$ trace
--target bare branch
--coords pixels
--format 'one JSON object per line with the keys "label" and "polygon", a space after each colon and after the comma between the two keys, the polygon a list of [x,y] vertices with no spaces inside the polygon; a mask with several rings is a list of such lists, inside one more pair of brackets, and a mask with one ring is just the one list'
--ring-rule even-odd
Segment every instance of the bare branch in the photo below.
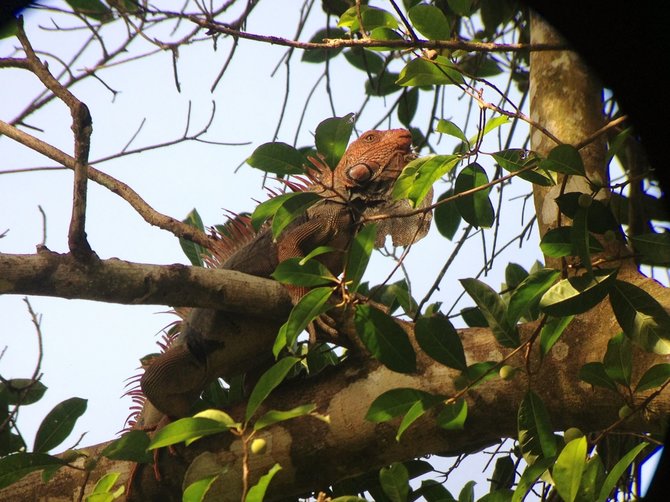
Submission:
{"label": "bare branch", "polygon": [[[142,217],[146,221],[150,224],[171,232],[176,236],[191,241],[209,249],[212,244],[212,238],[195,228],[171,217],[159,213],[146,203],[134,190],[124,183],[90,166],[87,166],[89,179],[105,187],[128,202]],[[9,124],[0,120],[0,134],[3,134],[70,169],[75,169],[76,162],[74,158],[49,144],[33,136],[28,134]]]}

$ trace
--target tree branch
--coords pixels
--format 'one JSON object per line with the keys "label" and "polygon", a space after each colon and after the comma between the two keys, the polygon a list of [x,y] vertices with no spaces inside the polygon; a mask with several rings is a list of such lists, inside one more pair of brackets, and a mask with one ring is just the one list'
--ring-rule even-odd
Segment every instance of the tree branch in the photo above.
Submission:
{"label": "tree branch", "polygon": [[284,288],[278,282],[229,270],[186,266],[181,264],[163,265],[139,264],[116,259],[98,260],[82,263],[69,254],[58,254],[43,248],[35,255],[0,254],[0,294],[20,294],[91,300],[132,305],[165,305],[175,307],[201,307],[254,315],[262,318],[281,319],[286,318],[291,308],[291,302]]}
{"label": "tree branch", "polygon": [[[147,223],[168,231],[176,236],[196,243],[208,249],[213,245],[213,239],[198,229],[166,215],[159,213],[146,203],[134,190],[124,183],[88,165],[87,170],[89,179],[105,187],[129,203]],[[3,134],[70,169],[75,170],[77,161],[71,156],[49,144],[5,122],[0,119],[0,134]]]}

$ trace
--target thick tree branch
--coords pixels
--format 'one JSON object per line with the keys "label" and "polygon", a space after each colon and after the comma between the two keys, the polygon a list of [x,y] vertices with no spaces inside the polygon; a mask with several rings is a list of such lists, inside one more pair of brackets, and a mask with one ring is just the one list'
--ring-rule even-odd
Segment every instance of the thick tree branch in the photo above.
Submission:
{"label": "thick tree branch", "polygon": [[[261,414],[268,408],[285,410],[306,403],[315,403],[319,412],[330,416],[330,425],[306,416],[265,429],[258,435],[267,440],[267,451],[260,455],[251,455],[250,482],[254,482],[277,461],[283,469],[272,482],[270,498],[325,488],[338,480],[368,471],[374,467],[433,453],[452,454],[475,451],[517,434],[516,412],[530,382],[522,375],[509,382],[496,378],[466,392],[469,408],[465,431],[446,431],[437,425],[434,413],[428,413],[406,431],[399,442],[395,439],[399,420],[381,424],[368,423],[364,418],[370,404],[378,395],[393,388],[410,387],[448,397],[457,393],[452,380],[459,372],[438,364],[418,351],[418,373],[409,375],[392,372],[371,359],[354,357],[342,366],[307,381],[295,380],[279,388],[264,405]],[[602,360],[607,341],[618,328],[608,302],[603,303],[575,319],[532,377],[531,388],[545,401],[555,431],[574,426],[589,432],[602,431],[618,420],[617,411],[624,399],[609,390],[591,387],[578,379],[578,371],[584,363]],[[159,488],[152,465],[141,466],[139,479],[133,488],[133,500],[181,500],[182,480],[186,469],[193,459],[204,453],[212,464],[230,468],[216,483],[213,494],[219,500],[240,500],[243,443],[228,433],[198,441],[186,449],[179,447],[176,454],[161,449],[159,461],[162,484]],[[468,362],[503,359],[510,351],[499,346],[489,329],[471,328],[460,332]],[[662,426],[662,416],[670,412],[670,390],[666,387],[644,412],[638,411],[623,423],[620,430],[659,432]],[[35,476],[27,478],[18,485],[23,491],[14,496],[6,491],[2,494],[8,502],[47,495],[50,485],[42,485]],[[128,479],[129,463],[111,463],[106,460],[91,476],[91,487],[99,476],[111,471],[122,472],[122,482]],[[651,365],[665,359],[636,350],[633,382]],[[636,283],[643,286],[666,306],[670,306],[670,292],[649,279],[638,277]],[[54,487],[66,482],[75,486],[82,473],[64,468],[52,482]],[[245,407],[244,402],[230,411],[232,417],[242,418]],[[521,326],[521,338],[527,340],[535,325]],[[508,364],[524,366],[524,355],[519,352]],[[643,403],[650,391],[637,397],[636,404]],[[403,327],[411,333],[411,324],[404,323]]]}
{"label": "thick tree branch", "polygon": [[292,304],[284,288],[277,282],[229,270],[185,266],[180,264],[166,265],[137,264],[116,259],[102,260],[95,259],[83,264],[68,254],[58,254],[42,248],[36,255],[0,254],[0,294],[13,294],[51,296],[72,299],[84,299],[133,305],[157,304],[178,307],[202,307],[253,315],[265,318],[286,318]]}

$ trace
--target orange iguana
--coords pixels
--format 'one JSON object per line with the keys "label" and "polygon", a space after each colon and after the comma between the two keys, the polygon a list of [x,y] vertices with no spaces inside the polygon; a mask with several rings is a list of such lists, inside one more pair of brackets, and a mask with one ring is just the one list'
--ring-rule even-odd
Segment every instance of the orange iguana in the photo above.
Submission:
{"label": "orange iguana", "polygon": [[[310,188],[323,197],[283,231],[275,242],[269,229],[261,231],[231,254],[220,267],[262,277],[269,277],[279,262],[292,257],[301,257],[320,246],[329,246],[335,250],[316,257],[336,276],[342,272],[345,254],[365,214],[398,214],[410,208],[408,201],[391,201],[391,189],[405,165],[413,157],[410,132],[402,128],[384,131],[370,130],[352,142],[333,171],[314,160],[318,172],[310,173],[315,184]],[[259,336],[268,343],[264,345],[271,348],[278,329],[284,320],[271,321],[209,309],[196,308],[191,311],[183,325],[179,342],[154,360],[141,379],[141,389],[153,406],[170,417],[186,416],[207,384],[220,377],[230,377],[241,373],[258,364],[265,364],[272,356],[270,349],[266,355],[258,354]],[[386,235],[391,235],[395,245],[407,245],[423,237],[427,232],[430,222],[430,213],[391,220],[382,220],[378,229],[377,245],[382,245]],[[301,288],[289,287],[294,304],[305,291]]]}

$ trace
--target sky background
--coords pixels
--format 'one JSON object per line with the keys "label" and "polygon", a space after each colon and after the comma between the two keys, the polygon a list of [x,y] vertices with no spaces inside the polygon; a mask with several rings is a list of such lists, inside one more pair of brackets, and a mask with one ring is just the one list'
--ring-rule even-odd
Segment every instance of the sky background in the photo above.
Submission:
{"label": "sky background", "polygon": [[[97,71],[100,80],[89,78],[71,89],[89,107],[94,122],[90,157],[92,165],[131,186],[157,211],[182,220],[195,206],[207,226],[224,222],[226,209],[237,212],[253,209],[256,200],[265,200],[261,173],[243,163],[257,145],[273,140],[286,89],[286,68],[281,62],[288,49],[241,39],[234,60],[213,93],[210,89],[231,48],[231,39],[219,38],[215,51],[211,39],[179,49],[178,70],[181,92],[175,89],[172,52],[161,51],[150,57]],[[82,446],[110,440],[123,426],[131,400],[122,398],[125,380],[137,374],[140,357],[156,350],[161,331],[176,318],[163,306],[131,306],[31,296],[30,303],[40,316],[43,339],[42,381],[49,389],[42,401],[20,410],[19,425],[29,444],[41,420],[56,403],[74,396],[88,399],[88,409],[63,449],[85,433]],[[31,253],[42,240],[43,226],[39,205],[46,215],[47,247],[56,252],[67,253],[67,233],[71,209],[72,173],[67,170],[55,170],[0,175],[0,233],[9,230],[0,241],[0,253]],[[89,185],[86,228],[89,242],[99,257],[155,264],[188,263],[175,237],[144,222],[125,201],[91,181]],[[0,296],[0,351],[0,374],[6,378],[30,377],[38,359],[37,337],[22,296]],[[26,32],[35,49],[54,53],[66,60],[79,46],[85,31],[54,32],[53,27],[73,27],[79,22],[44,12],[26,13]],[[323,71],[323,64],[299,64],[301,53],[296,51],[291,57],[289,99],[277,140],[293,144],[307,97]],[[429,236],[417,244],[405,263],[416,298],[421,298],[433,282],[433,277],[453,248],[453,243],[439,236],[434,227]],[[0,70],[0,119],[11,121],[43,89],[35,76],[23,70]],[[294,38],[302,2],[261,2],[249,19],[246,31]],[[337,116],[358,111],[363,103],[363,74],[355,71],[341,55],[330,62],[331,87]],[[61,102],[53,102],[25,120],[43,131],[25,130],[71,154],[72,142],[69,111]],[[450,306],[462,289],[448,286],[460,278],[475,276],[482,266],[482,240],[477,234],[458,257],[434,298]],[[139,148],[181,138],[184,133],[190,106],[190,133],[205,127],[216,103],[215,117],[204,139],[229,145],[190,142],[98,163],[98,159],[121,152],[143,123],[130,148]],[[306,108],[295,146],[313,145],[312,134],[319,122],[333,115],[322,82]],[[0,139],[0,170],[54,166],[53,162],[4,137]],[[506,262],[515,261],[528,269],[539,256],[535,231],[522,249],[513,245],[484,280],[494,288],[500,287]],[[517,197],[530,189],[527,183],[515,183],[520,188],[504,193],[503,202],[508,205],[500,233],[508,237],[516,235],[531,213],[523,214],[523,199]],[[451,88],[438,114],[463,126],[469,113],[468,100]],[[358,117],[357,132],[362,132],[374,125],[393,103],[397,95],[372,100]],[[316,2],[299,39],[305,41],[325,25],[325,16]],[[367,277],[372,284],[383,280],[395,264],[377,254]],[[425,129],[432,104],[430,94],[422,93],[416,125]],[[99,47],[93,46],[74,66],[75,71],[92,66],[99,56]],[[126,28],[119,23],[102,31],[106,42],[113,47]],[[16,56],[17,38],[0,40],[0,57]],[[456,140],[445,136],[437,145],[437,153],[452,153]],[[148,42],[140,39],[126,57],[154,49]],[[150,33],[151,37],[169,38],[166,26]],[[479,159],[491,176],[493,166],[489,156]],[[457,479],[447,485],[456,494],[464,482]],[[381,128],[400,126],[395,114]],[[493,137],[487,151],[501,149]],[[237,13],[223,15],[222,21],[235,20]],[[484,99],[497,100],[484,88]],[[436,193],[441,194],[447,185],[437,184]],[[483,494],[488,488],[488,482],[477,490]],[[52,58],[51,69],[61,68]],[[473,121],[466,134],[474,134]],[[469,304],[463,299],[457,309]],[[469,480],[476,472],[466,472]]]}

